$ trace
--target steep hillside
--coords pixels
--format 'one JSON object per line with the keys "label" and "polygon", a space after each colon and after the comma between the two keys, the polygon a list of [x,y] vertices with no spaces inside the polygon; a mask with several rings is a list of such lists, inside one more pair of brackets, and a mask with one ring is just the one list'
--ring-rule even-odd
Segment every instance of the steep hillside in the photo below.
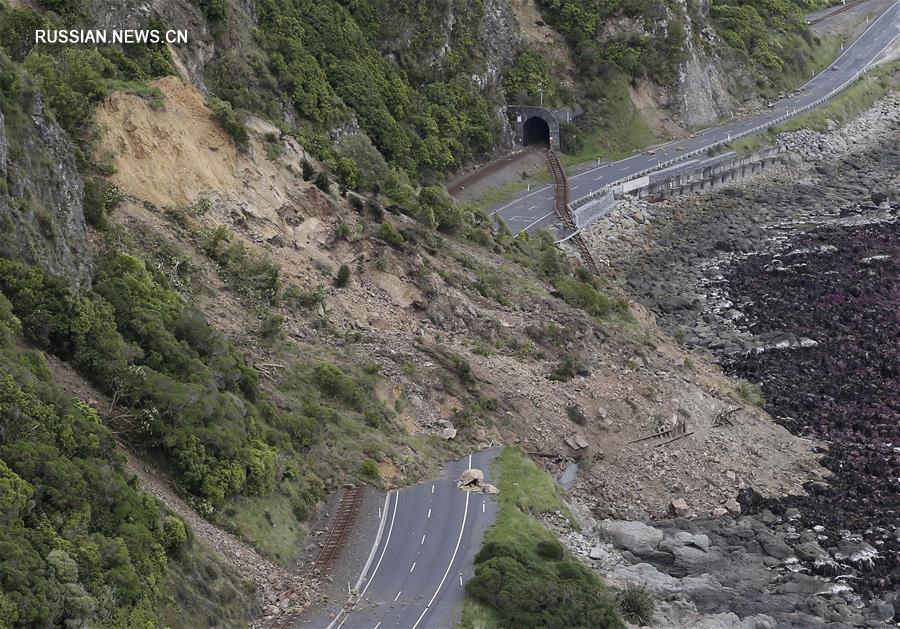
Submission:
{"label": "steep hillside", "polygon": [[[427,476],[448,459],[489,443],[518,444],[555,472],[575,460],[598,512],[661,514],[689,490],[696,510],[722,507],[750,480],[761,493],[799,492],[804,481],[822,475],[807,445],[778,427],[723,375],[661,334],[649,313],[623,299],[620,289],[562,256],[549,234],[516,238],[481,212],[458,207],[434,181],[505,146],[504,102],[584,105],[586,128],[607,137],[606,151],[632,145],[632,130],[676,129],[688,119],[675,106],[679,82],[709,93],[746,75],[766,84],[760,22],[716,22],[732,48],[740,35],[746,53],[728,53],[689,6],[431,2],[180,1],[39,0],[0,5],[0,417],[0,499],[9,515],[0,539],[0,625],[238,625],[274,610],[263,578],[252,601],[245,558],[278,563],[279,586],[300,555],[325,494],[350,481],[394,488]],[[37,27],[92,26],[189,28],[188,46],[36,46],[29,35]],[[686,460],[632,445],[639,437],[676,424],[693,428]],[[162,504],[141,491],[116,447],[129,449],[146,478],[165,479],[174,494],[149,487]],[[689,68],[715,56],[744,69],[727,80]],[[210,529],[254,551],[219,556]],[[726,112],[728,99],[708,101],[698,120]],[[766,20],[798,12],[792,4],[766,8]],[[73,372],[82,384],[62,395],[56,384]],[[717,420],[726,410],[742,415],[725,431]],[[758,444],[780,454],[763,461]]]}

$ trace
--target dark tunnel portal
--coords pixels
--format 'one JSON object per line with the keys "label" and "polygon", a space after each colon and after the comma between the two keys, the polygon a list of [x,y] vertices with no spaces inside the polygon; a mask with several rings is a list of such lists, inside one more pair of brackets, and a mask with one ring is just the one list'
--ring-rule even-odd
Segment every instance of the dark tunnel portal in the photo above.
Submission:
{"label": "dark tunnel portal", "polygon": [[525,121],[523,129],[523,145],[529,145],[538,144],[549,145],[550,137],[550,131],[548,123],[540,117],[531,117]]}

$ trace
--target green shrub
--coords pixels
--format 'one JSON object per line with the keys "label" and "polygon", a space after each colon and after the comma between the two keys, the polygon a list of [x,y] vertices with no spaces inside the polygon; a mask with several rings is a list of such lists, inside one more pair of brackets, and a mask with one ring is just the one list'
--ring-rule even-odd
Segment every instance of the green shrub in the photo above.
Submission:
{"label": "green shrub", "polygon": [[231,137],[238,145],[245,145],[249,140],[249,135],[245,123],[246,115],[242,112],[236,111],[229,102],[213,97],[212,96],[206,104],[219,124]]}
{"label": "green shrub", "polygon": [[466,218],[462,209],[457,206],[451,197],[440,186],[428,186],[421,190],[418,197],[419,208],[418,212],[419,220],[429,227],[434,227],[445,233],[456,233],[462,230],[466,223]]}
{"label": "green shrub", "polygon": [[377,233],[377,237],[396,249],[402,249],[405,242],[405,238],[396,228],[391,222],[386,220],[381,224]]}
{"label": "green shrub", "polygon": [[345,189],[356,189],[359,183],[360,173],[355,163],[347,157],[342,157],[337,160],[334,171],[339,185]]}
{"label": "green shrub", "polygon": [[560,148],[563,153],[575,155],[583,151],[584,143],[581,130],[576,125],[568,123],[560,123]]}
{"label": "green shrub", "polygon": [[263,300],[271,303],[277,296],[280,286],[280,268],[266,257],[251,252],[241,242],[234,240],[231,233],[225,226],[221,225],[204,236],[201,245],[202,249],[209,257],[218,263],[220,273],[227,282],[241,294],[246,297]]}
{"label": "green shrub", "polygon": [[590,375],[590,370],[583,364],[579,358],[570,354],[564,354],[559,363],[554,369],[548,377],[550,380],[559,381],[567,381],[577,376],[586,376]]}
{"label": "green shrub", "polygon": [[336,287],[341,288],[345,287],[349,282],[351,276],[351,272],[349,266],[345,264],[342,264],[339,269],[334,281]]}
{"label": "green shrub", "polygon": [[282,299],[284,303],[292,307],[299,307],[307,310],[311,310],[323,302],[325,297],[325,288],[321,286],[308,290],[304,290],[294,286],[291,286],[284,291],[282,295]]}
{"label": "green shrub", "polygon": [[540,540],[536,546],[536,553],[542,558],[554,561],[561,561],[564,556],[564,548],[558,541],[547,539],[545,540]]}
{"label": "green shrub", "polygon": [[271,342],[280,336],[284,322],[284,317],[279,314],[272,314],[265,317],[260,325],[259,336],[266,341]]}
{"label": "green shrub", "polygon": [[587,419],[580,407],[576,405],[567,405],[566,411],[568,418],[573,422],[577,424],[582,426],[586,424]]}
{"label": "green shrub", "polygon": [[210,23],[217,23],[225,20],[227,16],[227,0],[196,0],[197,3]]}
{"label": "green shrub", "polygon": [[316,173],[315,169],[311,163],[306,159],[301,160],[301,168],[302,176],[305,181],[309,181],[312,180]]}
{"label": "green shrub", "polygon": [[84,196],[83,211],[87,222],[93,226],[99,228],[105,227],[109,213],[117,207],[123,198],[123,194],[116,186],[92,177],[86,177],[84,181]]}
{"label": "green shrub", "polygon": [[107,80],[115,76],[116,69],[112,62],[103,57],[96,49],[83,47],[64,47],[57,55],[33,51],[25,58],[24,66],[36,78],[47,103],[63,128],[71,134],[76,135],[85,130],[92,119],[93,108],[107,93]]}
{"label": "green shrub", "polygon": [[370,458],[363,461],[361,465],[360,472],[363,477],[375,480],[380,477],[379,469],[376,461]]}
{"label": "green shrub", "polygon": [[327,194],[330,192],[330,180],[326,172],[322,171],[316,177],[314,182],[315,186],[323,192]]}
{"label": "green shrub", "polygon": [[175,556],[179,554],[186,543],[188,538],[187,531],[183,521],[177,516],[169,514],[164,518],[162,543],[166,550],[169,554]]}
{"label": "green shrub", "polygon": [[564,301],[573,306],[581,309],[593,316],[600,318],[604,318],[614,314],[623,314],[627,312],[628,308],[626,301],[619,299],[612,300],[601,293],[590,283],[571,279],[560,279],[555,282],[554,287]]}
{"label": "green shrub", "polygon": [[753,405],[761,407],[765,406],[766,401],[759,386],[743,379],[739,379],[736,388],[739,395],[742,399]]}
{"label": "green shrub", "polygon": [[615,600],[621,616],[628,622],[642,626],[652,621],[654,610],[654,603],[650,594],[644,587],[636,586],[629,586],[617,593]]}

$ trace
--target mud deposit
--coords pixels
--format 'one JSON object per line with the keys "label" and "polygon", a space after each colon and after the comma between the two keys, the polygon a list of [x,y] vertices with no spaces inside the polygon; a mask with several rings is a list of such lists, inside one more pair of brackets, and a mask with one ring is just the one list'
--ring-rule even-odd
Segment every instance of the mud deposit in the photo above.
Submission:
{"label": "mud deposit", "polygon": [[[791,240],[779,253],[758,254],[742,259],[722,270],[731,301],[742,304],[742,328],[758,336],[781,335],[781,342],[794,347],[747,353],[727,363],[730,372],[762,385],[767,410],[793,433],[830,441],[830,446],[822,462],[835,474],[828,485],[808,486],[809,496],[783,499],[780,508],[798,507],[803,525],[826,527],[819,542],[836,557],[857,555],[855,590],[865,596],[897,591],[900,582],[900,451],[900,224],[896,222],[824,227]],[[837,566],[820,562],[819,572],[833,571]],[[803,338],[815,341],[799,347],[793,344]]]}

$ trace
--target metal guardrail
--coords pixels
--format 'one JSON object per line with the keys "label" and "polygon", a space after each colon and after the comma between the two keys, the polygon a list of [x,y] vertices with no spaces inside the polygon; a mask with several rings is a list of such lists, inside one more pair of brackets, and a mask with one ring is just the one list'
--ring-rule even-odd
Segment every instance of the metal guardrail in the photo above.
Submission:
{"label": "metal guardrail", "polygon": [[777,118],[740,132],[701,148],[686,152],[672,159],[659,163],[653,167],[644,169],[609,183],[594,191],[569,203],[569,210],[573,211],[591,200],[609,192],[614,187],[657,171],[732,142],[741,138],[758,133],[765,129],[772,127],[816,107],[833,98],[858,80],[871,69],[867,67],[857,72],[840,86],[818,99],[799,108],[790,110]]}

